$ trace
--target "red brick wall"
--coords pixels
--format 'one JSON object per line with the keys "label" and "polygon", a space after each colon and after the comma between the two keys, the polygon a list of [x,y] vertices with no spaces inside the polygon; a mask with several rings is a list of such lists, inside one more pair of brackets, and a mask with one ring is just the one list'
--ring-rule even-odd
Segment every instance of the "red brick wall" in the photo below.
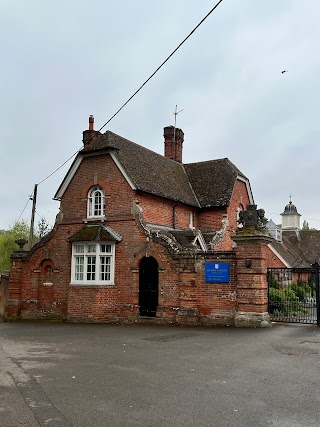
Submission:
{"label": "red brick wall", "polygon": [[163,225],[170,227],[180,228],[185,229],[189,228],[190,220],[190,213],[193,213],[193,226],[198,227],[198,217],[197,208],[182,204],[163,198],[149,194],[138,192],[136,198],[143,210],[144,221],[148,222]]}
{"label": "red brick wall", "polygon": [[286,268],[286,266],[275,254],[268,246],[266,249],[266,256],[267,264],[268,268]]}
{"label": "red brick wall", "polygon": [[131,213],[132,203],[134,199],[134,193],[114,162],[109,154],[84,158],[73,179],[66,190],[61,201],[62,223],[73,222],[82,223],[87,216],[87,191],[97,182],[102,186],[105,192],[106,200],[106,219],[118,218],[125,213],[127,215]]}
{"label": "red brick wall", "polygon": [[237,179],[234,187],[230,205],[228,209],[228,218],[229,226],[232,230],[236,230],[237,228],[237,215],[236,213],[238,208],[240,204],[242,205],[245,210],[248,203],[249,204],[250,203],[249,196],[247,190],[247,188],[244,182]]}

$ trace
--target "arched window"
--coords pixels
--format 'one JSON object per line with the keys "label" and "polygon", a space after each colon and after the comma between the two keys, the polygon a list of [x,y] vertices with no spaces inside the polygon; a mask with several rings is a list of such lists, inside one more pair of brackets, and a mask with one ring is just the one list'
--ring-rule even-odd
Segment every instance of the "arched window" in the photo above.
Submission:
{"label": "arched window", "polygon": [[240,214],[240,212],[244,210],[244,208],[242,204],[240,203],[236,211],[236,220],[239,228],[242,228],[243,226],[243,225],[238,223]]}
{"label": "arched window", "polygon": [[99,186],[95,186],[90,189],[88,196],[88,217],[100,217],[104,216],[105,210],[105,197],[103,189]]}

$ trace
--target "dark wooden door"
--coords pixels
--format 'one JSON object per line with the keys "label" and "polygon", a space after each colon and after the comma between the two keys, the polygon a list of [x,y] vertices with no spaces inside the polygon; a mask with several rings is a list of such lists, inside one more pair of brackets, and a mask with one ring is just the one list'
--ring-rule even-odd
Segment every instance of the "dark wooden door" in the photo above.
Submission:
{"label": "dark wooden door", "polygon": [[158,304],[158,264],[154,257],[145,257],[140,261],[139,280],[139,312],[140,316],[144,316],[155,317]]}

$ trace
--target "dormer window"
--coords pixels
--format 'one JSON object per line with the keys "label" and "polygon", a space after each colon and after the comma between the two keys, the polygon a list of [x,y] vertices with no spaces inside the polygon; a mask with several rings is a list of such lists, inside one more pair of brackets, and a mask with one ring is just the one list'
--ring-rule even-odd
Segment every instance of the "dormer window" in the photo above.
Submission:
{"label": "dormer window", "polygon": [[104,216],[105,212],[105,195],[103,189],[99,186],[95,186],[90,189],[88,196],[88,209],[87,213],[89,218],[101,217]]}

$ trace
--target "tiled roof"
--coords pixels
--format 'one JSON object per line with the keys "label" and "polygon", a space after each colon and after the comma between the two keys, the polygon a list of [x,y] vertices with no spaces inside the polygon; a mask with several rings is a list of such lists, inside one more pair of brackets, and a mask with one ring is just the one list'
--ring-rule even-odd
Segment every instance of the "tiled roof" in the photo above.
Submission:
{"label": "tiled roof", "polygon": [[107,132],[86,145],[80,153],[90,153],[108,149],[114,150],[126,172],[138,190],[150,193],[189,205],[203,207],[220,207],[229,205],[237,175],[245,177],[228,159],[224,159],[188,164],[183,164],[176,162],[111,132]]}
{"label": "tiled roof", "polygon": [[297,256],[303,257],[304,260],[303,267],[310,267],[315,261],[319,262],[320,258],[320,230],[305,230],[303,231],[299,231],[296,233],[295,231],[289,232],[284,232],[282,233],[284,243],[289,247],[290,245],[296,248]]}
{"label": "tiled roof", "polygon": [[277,252],[284,258],[291,267],[310,267],[312,263],[320,261],[320,230],[309,230],[307,231],[286,231],[282,233],[282,242],[273,241],[272,245]]}
{"label": "tiled roof", "polygon": [[196,195],[199,202],[202,207],[219,206],[219,207],[228,206],[231,198],[236,179],[238,175],[245,177],[228,158],[221,159],[189,164],[184,165],[191,185]]}

